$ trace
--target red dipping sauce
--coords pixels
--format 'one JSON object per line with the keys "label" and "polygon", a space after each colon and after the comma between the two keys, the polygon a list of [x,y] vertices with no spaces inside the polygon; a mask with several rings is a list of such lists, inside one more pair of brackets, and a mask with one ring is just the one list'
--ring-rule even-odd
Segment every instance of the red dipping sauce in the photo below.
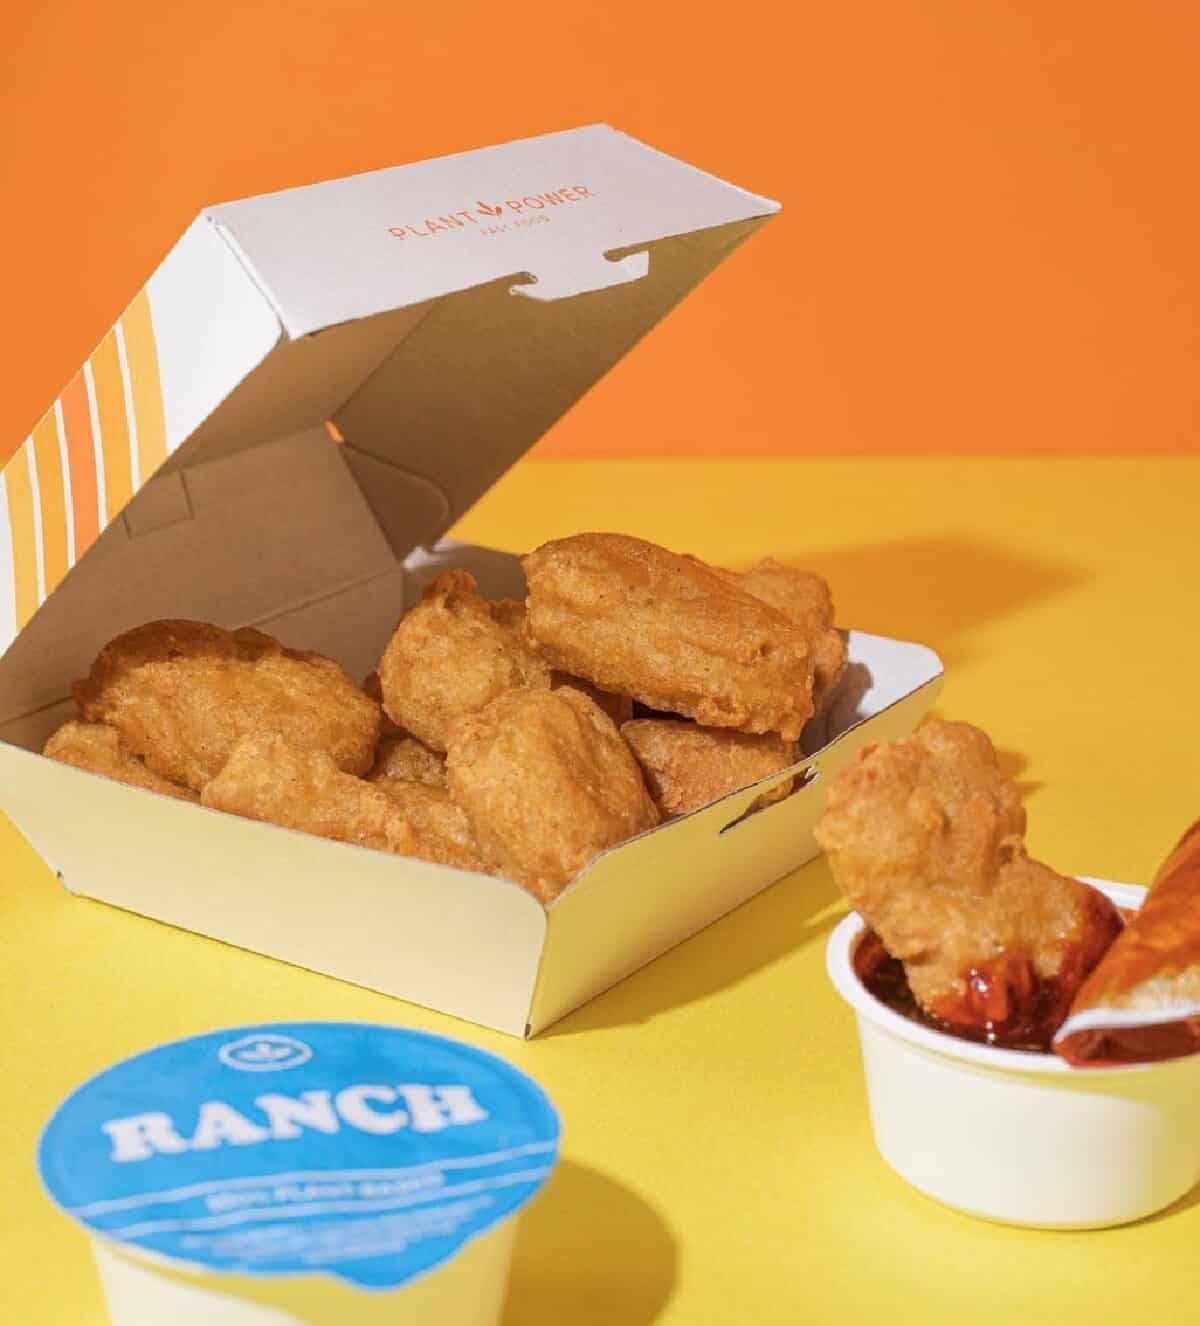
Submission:
{"label": "red dipping sauce", "polygon": [[[1040,982],[1037,988],[1028,989],[1026,998],[1016,1001],[1017,1013],[1000,1022],[985,1018],[977,1024],[959,1024],[933,1016],[918,1003],[909,985],[903,964],[889,954],[877,933],[868,928],[863,934],[853,954],[853,970],[868,992],[889,1008],[912,1021],[958,1038],[1003,1048],[1049,1054],[1054,1034],[1067,1012],[1066,1003],[1052,982]],[[1001,980],[1006,983],[1013,979],[1013,972],[991,973],[972,969],[967,975],[967,1004],[986,1004]],[[1008,999],[1000,999],[1000,1005],[1009,1004]]]}

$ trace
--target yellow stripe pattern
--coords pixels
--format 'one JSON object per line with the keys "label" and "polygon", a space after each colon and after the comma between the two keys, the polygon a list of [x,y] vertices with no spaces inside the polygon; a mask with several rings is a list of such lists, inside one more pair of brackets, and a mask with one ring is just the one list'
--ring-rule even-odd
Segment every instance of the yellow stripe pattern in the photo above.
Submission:
{"label": "yellow stripe pattern", "polygon": [[68,568],[67,505],[56,414],[52,409],[35,428],[32,437],[39,491],[42,531],[45,591],[48,596],[65,575]]}
{"label": "yellow stripe pattern", "polygon": [[[51,408],[0,472],[8,504],[9,529],[0,533],[12,539],[12,591],[17,629],[22,629],[66,575],[72,563],[68,529],[105,528],[123,509],[134,493],[131,437],[136,438],[138,476],[143,485],[165,460],[168,454],[157,345],[148,295],[143,288],[122,315],[119,324],[126,360],[123,370],[116,326],[108,332],[87,362],[94,385],[99,436],[91,440],[104,481],[104,510],[81,522],[75,522],[74,495],[64,476],[63,459],[67,439],[60,437],[59,419],[78,418],[78,414]],[[75,562],[87,552],[87,545],[73,548]],[[44,594],[39,585],[39,559],[43,570]],[[0,594],[7,596],[11,587],[0,585]],[[0,639],[0,653],[10,641]],[[81,494],[77,500],[89,501],[89,494]],[[128,418],[126,399],[134,417]]]}
{"label": "yellow stripe pattern", "polygon": [[11,539],[17,627],[22,628],[39,606],[36,539],[32,483],[29,462],[29,443],[25,442],[11,459],[4,471]]}

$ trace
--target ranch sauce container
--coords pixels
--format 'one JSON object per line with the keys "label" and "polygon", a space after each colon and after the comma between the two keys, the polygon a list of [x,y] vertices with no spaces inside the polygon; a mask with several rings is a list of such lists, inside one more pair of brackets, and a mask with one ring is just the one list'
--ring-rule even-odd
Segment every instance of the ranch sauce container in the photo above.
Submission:
{"label": "ranch sauce container", "polygon": [[237,1028],[176,1041],[123,1061],[80,1086],[59,1108],[44,1129],[37,1159],[49,1196],[90,1235],[114,1326],[383,1326],[436,1322],[441,1326],[494,1326],[502,1312],[517,1213],[545,1182],[557,1158],[560,1123],[543,1091],[500,1058],[446,1038],[391,1027],[318,1021]]}

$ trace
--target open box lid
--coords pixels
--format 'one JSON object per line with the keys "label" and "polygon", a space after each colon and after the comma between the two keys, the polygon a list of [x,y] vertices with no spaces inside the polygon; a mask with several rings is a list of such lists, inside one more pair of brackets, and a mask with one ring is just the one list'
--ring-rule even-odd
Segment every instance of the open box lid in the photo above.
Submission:
{"label": "open box lid", "polygon": [[260,624],[394,570],[413,549],[434,542],[625,352],[778,206],[668,157],[605,125],[595,125],[463,154],[261,196],[206,209],[192,224],[3,470],[0,495],[0,735],[12,740],[12,724],[59,703],[103,640],[151,616],[210,616],[228,625]]}

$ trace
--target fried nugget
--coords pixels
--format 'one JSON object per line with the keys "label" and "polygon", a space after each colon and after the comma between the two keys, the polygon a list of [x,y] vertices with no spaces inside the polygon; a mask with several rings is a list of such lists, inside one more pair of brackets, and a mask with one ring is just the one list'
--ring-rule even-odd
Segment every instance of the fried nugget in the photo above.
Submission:
{"label": "fried nugget", "polygon": [[233,631],[191,620],[151,622],[117,637],[100,652],[87,678],[72,687],[84,720],[115,726],[128,748],[161,776],[199,791],[220,770],[241,736],[264,727],[278,730],[300,749],[326,752],[345,772],[364,773],[372,763],[380,729],[381,711],[333,661],[316,654],[287,650],[270,636],[250,628]]}
{"label": "fried nugget", "polygon": [[1024,846],[1025,816],[1014,784],[1001,774],[991,742],[983,732],[966,724],[926,719],[911,739],[868,746],[841,773],[829,791],[827,807],[815,831],[842,892],[904,967],[912,992],[925,1012],[948,1026],[1001,1043],[1048,1043],[1077,991],[1122,928],[1118,912],[1103,894],[1028,857]]}
{"label": "fried nugget", "polygon": [[446,787],[446,774],[444,757],[431,750],[413,737],[384,738],[380,743],[375,763],[368,775],[369,781],[378,782],[396,780],[420,783],[430,787]]}
{"label": "fried nugget", "polygon": [[554,671],[551,675],[551,688],[568,687],[576,689],[594,701],[612,720],[618,726],[632,719],[634,702],[631,697],[602,690],[585,679],[564,672]]}
{"label": "fried nugget", "polygon": [[381,682],[377,671],[372,671],[365,677],[362,688],[365,694],[381,707],[381,726],[380,735],[381,743],[389,739],[398,739],[405,736],[403,729],[396,725],[383,709],[383,699]]}
{"label": "fried nugget", "polygon": [[237,743],[220,773],[207,784],[200,798],[205,806],[335,840],[405,855],[416,855],[417,835],[398,807],[376,785],[341,771],[326,752],[298,749],[281,732],[265,730],[248,734]]}
{"label": "fried nugget", "polygon": [[392,720],[435,751],[446,751],[450,726],[457,718],[477,712],[504,691],[516,687],[550,688],[550,669],[528,646],[519,627],[523,617],[520,604],[511,600],[492,602],[478,595],[476,578],[462,569],[442,573],[400,621],[386,649],[379,667],[385,709]]}
{"label": "fried nugget", "polygon": [[516,689],[499,696],[478,713],[461,718],[451,730],[447,764],[451,795],[465,809],[483,856],[497,872],[521,884],[545,903],[551,901],[598,853],[658,823],[659,818],[632,753],[607,715],[582,692],[564,686],[556,691]]}
{"label": "fried nugget", "polygon": [[814,669],[813,698],[815,708],[819,710],[838,684],[847,666],[847,651],[844,639],[834,626],[834,605],[828,583],[818,575],[781,564],[767,557],[745,572],[734,572],[718,568],[713,569],[746,592],[779,610],[802,629],[808,641]]}
{"label": "fried nugget", "polygon": [[414,832],[416,841],[412,855],[462,869],[490,873],[482,858],[465,811],[453,801],[446,789],[388,777],[376,784],[399,810]]}
{"label": "fried nugget", "polygon": [[652,708],[681,714],[707,725],[758,733],[773,732],[794,741],[812,713],[812,662],[804,632],[785,615],[698,562],[639,539],[617,534],[584,534],[548,543],[521,559],[529,586],[526,633],[553,667],[585,678],[602,689],[629,696]]}
{"label": "fried nugget", "polygon": [[[651,795],[664,818],[684,814],[790,766],[797,760],[797,746],[773,734],[750,734],[701,726],[686,720],[654,719],[646,718],[623,723],[620,730],[642,768]],[[786,797],[792,789],[794,780],[788,779],[758,798],[762,806]]]}
{"label": "fried nugget", "polygon": [[147,767],[141,758],[128,749],[117,729],[101,724],[92,724],[70,721],[59,728],[47,741],[42,753],[48,758],[134,786],[157,792],[180,800],[199,801],[197,794],[160,776]]}

